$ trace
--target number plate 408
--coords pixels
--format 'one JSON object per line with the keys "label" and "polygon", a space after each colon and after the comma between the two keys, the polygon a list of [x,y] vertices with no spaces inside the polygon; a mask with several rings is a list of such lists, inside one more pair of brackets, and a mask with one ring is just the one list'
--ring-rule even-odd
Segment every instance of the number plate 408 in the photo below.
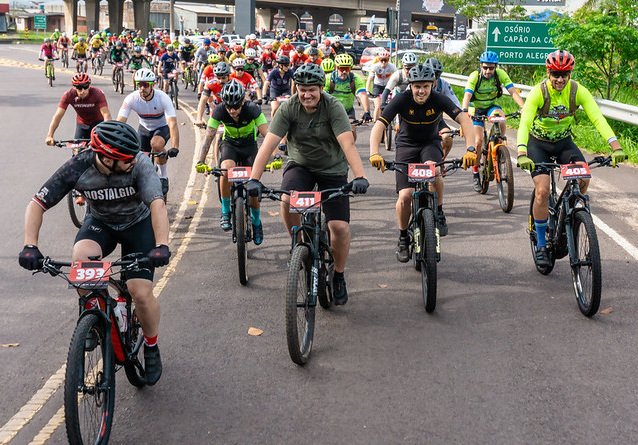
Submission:
{"label": "number plate 408", "polygon": [[435,179],[435,164],[408,164],[408,178],[409,182],[433,182]]}

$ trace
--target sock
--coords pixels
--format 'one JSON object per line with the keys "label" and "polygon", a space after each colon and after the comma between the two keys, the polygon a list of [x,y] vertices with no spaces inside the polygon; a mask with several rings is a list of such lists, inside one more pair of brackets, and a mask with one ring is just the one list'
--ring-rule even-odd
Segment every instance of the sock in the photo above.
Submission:
{"label": "sock", "polygon": [[230,198],[222,198],[222,213],[230,213]]}
{"label": "sock", "polygon": [[260,208],[256,209],[251,208],[251,213],[253,220],[253,225],[255,225],[257,226],[261,224],[260,217]]}
{"label": "sock", "polygon": [[443,209],[442,204],[440,205],[438,205],[437,209],[439,213],[443,212]]}
{"label": "sock", "polygon": [[334,278],[332,279],[337,278],[343,278],[344,276],[344,272],[339,272],[335,271],[334,274]]}
{"label": "sock", "polygon": [[407,237],[408,235],[408,230],[406,229],[402,230],[400,230],[400,237]]}
{"label": "sock", "polygon": [[158,335],[157,335],[153,337],[147,337],[145,334],[144,336],[144,342],[145,346],[152,347],[156,346],[157,345],[157,341]]}
{"label": "sock", "polygon": [[473,165],[472,170],[474,174],[474,175],[478,175],[479,169],[478,171],[478,166],[474,166]]}
{"label": "sock", "polygon": [[545,236],[546,234],[547,225],[548,219],[540,221],[535,219],[534,218],[534,223],[536,228],[537,238],[537,248],[539,248],[547,245]]}
{"label": "sock", "polygon": [[158,164],[160,178],[167,178],[167,164]]}

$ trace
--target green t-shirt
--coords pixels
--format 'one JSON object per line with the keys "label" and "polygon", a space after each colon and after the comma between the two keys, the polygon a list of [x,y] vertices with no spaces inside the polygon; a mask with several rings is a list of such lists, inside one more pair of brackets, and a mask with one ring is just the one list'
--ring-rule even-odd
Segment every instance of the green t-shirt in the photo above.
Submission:
{"label": "green t-shirt", "polygon": [[[537,115],[543,107],[544,101],[540,84],[533,87],[525,102],[522,112],[516,141],[520,145],[527,145],[530,133],[540,139],[551,141],[557,141],[571,135],[571,128],[575,122],[574,116],[563,116],[569,112],[569,100],[571,89],[571,82],[568,82],[565,88],[559,92],[552,88],[551,83],[547,81],[547,86],[550,100],[549,117],[542,118]],[[615,136],[589,91],[579,83],[576,95],[576,106],[582,106],[588,117],[603,138],[608,141]]]}
{"label": "green t-shirt", "polygon": [[348,164],[344,153],[337,140],[337,136],[352,130],[346,111],[339,100],[323,91],[317,110],[309,115],[305,110],[296,94],[278,108],[270,124],[268,131],[282,138],[287,135],[289,159],[294,162],[305,167],[312,172],[333,176],[347,175]]}
{"label": "green t-shirt", "polygon": [[330,89],[331,79],[334,83],[334,90],[332,94],[335,98],[336,97],[343,105],[347,112],[353,107],[355,94],[361,92],[365,92],[365,82],[360,76],[354,73],[349,73],[354,76],[354,80],[355,92],[351,91],[351,86],[350,75],[343,81],[339,79],[336,70],[329,76],[327,76],[324,91],[329,92]]}
{"label": "green t-shirt", "polygon": [[[489,108],[495,104],[496,102],[498,90],[496,86],[495,76],[493,76],[489,79],[483,77],[480,83],[478,91],[475,86],[478,82],[480,73],[477,70],[470,74],[466,83],[465,92],[474,93],[474,99],[470,104],[476,108]],[[506,72],[502,69],[498,68],[496,70],[496,74],[499,78],[502,87],[506,90],[513,86],[513,83]]]}

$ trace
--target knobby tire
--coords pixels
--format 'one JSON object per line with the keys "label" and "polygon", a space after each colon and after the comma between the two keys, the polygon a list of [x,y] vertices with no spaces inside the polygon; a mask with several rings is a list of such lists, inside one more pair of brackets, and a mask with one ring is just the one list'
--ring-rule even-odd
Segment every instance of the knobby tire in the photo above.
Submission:
{"label": "knobby tire", "polygon": [[573,220],[573,232],[576,263],[571,265],[572,281],[579,308],[583,315],[590,317],[597,313],[600,305],[602,284],[601,261],[596,231],[591,215],[583,209],[575,212]]}
{"label": "knobby tire", "polygon": [[312,298],[310,289],[311,277],[312,258],[308,247],[304,245],[296,245],[291,254],[286,290],[286,305],[285,309],[286,333],[289,354],[292,361],[298,365],[302,366],[306,364],[310,355],[313,341],[315,318],[315,307],[312,303]]}
{"label": "knobby tire", "polygon": [[240,196],[235,198],[235,210],[233,214],[233,219],[232,223],[236,234],[237,256],[239,280],[242,285],[246,285],[248,281],[248,277],[246,268],[247,264],[246,228],[246,215],[244,198]]}
{"label": "knobby tire", "polygon": [[436,237],[435,229],[434,212],[430,209],[424,209],[421,214],[420,229],[422,237],[421,244],[421,260],[422,264],[421,268],[423,300],[426,312],[431,313],[435,310],[436,305],[437,283]]}
{"label": "knobby tire", "polygon": [[143,367],[143,345],[141,345],[143,338],[141,326],[137,318],[135,309],[132,310],[132,320],[128,327],[130,335],[130,345],[125,349],[132,350],[139,341],[140,345],[138,352],[138,355],[135,361],[127,361],[124,365],[125,373],[130,384],[139,388],[146,386],[146,382],[145,373]]}
{"label": "knobby tire", "polygon": [[87,210],[87,204],[85,199],[83,203],[76,203],[77,199],[82,196],[80,193],[75,190],[70,190],[72,191],[68,193],[67,198],[68,207],[70,216],[73,223],[77,228],[81,228],[85,218]]}
{"label": "knobby tire", "polygon": [[508,149],[502,145],[497,148],[497,166],[500,179],[497,183],[497,192],[498,190],[499,203],[503,212],[508,213],[510,212],[513,206],[514,196],[514,186],[513,169],[511,160]]}

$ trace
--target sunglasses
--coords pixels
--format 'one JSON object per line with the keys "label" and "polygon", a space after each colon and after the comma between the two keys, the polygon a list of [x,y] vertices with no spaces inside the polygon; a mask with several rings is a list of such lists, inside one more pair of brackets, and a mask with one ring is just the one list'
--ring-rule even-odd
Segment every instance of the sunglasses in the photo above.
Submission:
{"label": "sunglasses", "polygon": [[226,103],[225,108],[228,110],[238,110],[242,108],[243,104],[231,105],[227,105]]}
{"label": "sunglasses", "polygon": [[128,165],[132,163],[137,158],[133,157],[132,158],[125,160],[118,160],[123,164]]}
{"label": "sunglasses", "polygon": [[244,68],[235,68],[235,71],[244,71]]}
{"label": "sunglasses", "polygon": [[351,67],[337,67],[338,71],[343,72],[349,72],[351,69]]}
{"label": "sunglasses", "polygon": [[74,87],[78,90],[85,90],[89,89],[90,85],[88,84],[85,84],[81,85],[77,85]]}
{"label": "sunglasses", "polygon": [[145,82],[137,82],[136,87],[138,88],[143,87],[141,88],[146,88],[153,85],[151,84],[153,83]]}
{"label": "sunglasses", "polygon": [[494,66],[483,66],[485,65],[481,66],[482,69],[486,71],[491,71],[495,70],[496,67]]}
{"label": "sunglasses", "polygon": [[550,76],[557,78],[567,78],[571,75],[571,71],[552,71],[554,70],[550,71]]}
{"label": "sunglasses", "polygon": [[386,58],[380,58],[379,61],[382,62],[387,62],[390,60]]}

